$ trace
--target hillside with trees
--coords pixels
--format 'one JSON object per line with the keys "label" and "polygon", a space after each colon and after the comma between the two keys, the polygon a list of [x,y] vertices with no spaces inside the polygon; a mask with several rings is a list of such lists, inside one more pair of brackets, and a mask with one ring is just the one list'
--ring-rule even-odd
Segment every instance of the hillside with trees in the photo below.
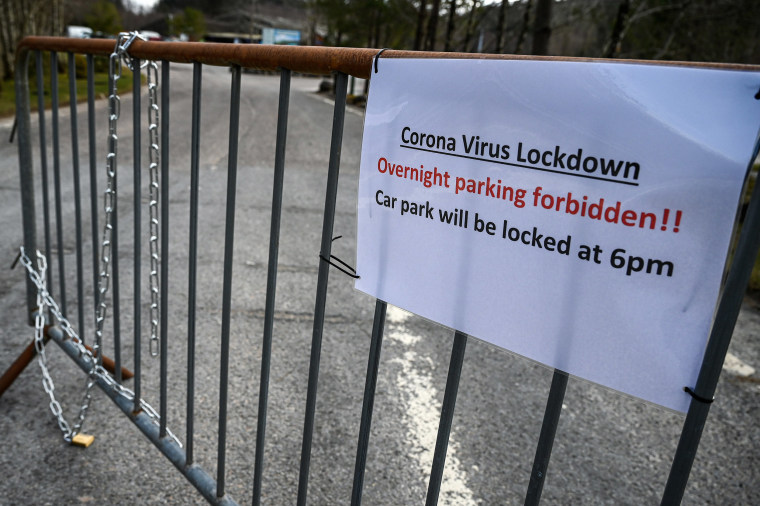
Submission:
{"label": "hillside with trees", "polygon": [[161,0],[152,12],[133,12],[131,0],[0,0],[0,82],[12,76],[15,45],[25,35],[64,35],[67,24],[86,25],[107,35],[121,30],[161,28],[167,32],[190,31],[192,39],[200,39],[207,30],[254,33],[267,26],[300,29],[303,44],[446,51],[564,55],[569,56],[750,63],[760,63],[760,3],[755,0],[388,0]]}

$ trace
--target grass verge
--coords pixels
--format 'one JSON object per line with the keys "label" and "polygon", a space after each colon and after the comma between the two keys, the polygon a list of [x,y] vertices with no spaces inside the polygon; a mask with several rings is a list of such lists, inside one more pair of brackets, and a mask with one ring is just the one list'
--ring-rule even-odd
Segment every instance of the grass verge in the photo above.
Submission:
{"label": "grass verge", "polygon": [[[16,107],[15,102],[16,98],[14,82],[11,80],[1,82],[0,89],[0,118],[14,116]],[[59,54],[58,87],[58,99],[60,108],[70,104],[69,82],[67,58],[66,54]],[[96,98],[106,98],[109,92],[108,85],[107,59],[99,57],[95,59],[94,88]],[[86,101],[87,95],[86,63],[84,56],[78,55],[76,59],[76,97],[78,103]],[[45,54],[43,65],[45,71],[43,89],[45,108],[50,109],[52,101],[49,55]],[[29,85],[30,91],[30,105],[33,112],[38,110],[38,93],[34,57],[30,63]],[[121,78],[117,81],[119,94],[130,92],[132,88],[132,73],[126,67],[122,69]]]}

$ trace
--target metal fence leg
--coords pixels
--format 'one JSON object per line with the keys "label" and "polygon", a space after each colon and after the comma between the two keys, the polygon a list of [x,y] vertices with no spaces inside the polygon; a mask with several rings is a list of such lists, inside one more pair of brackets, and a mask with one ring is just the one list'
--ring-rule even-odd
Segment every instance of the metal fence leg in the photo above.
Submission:
{"label": "metal fence leg", "polygon": [[100,293],[98,288],[99,278],[98,221],[97,174],[97,161],[95,127],[94,59],[93,55],[87,55],[87,106],[88,128],[89,162],[90,200],[92,247],[93,300],[94,302],[94,311],[97,311],[100,301]]}
{"label": "metal fence leg", "polygon": [[[112,202],[111,223],[111,260],[110,264],[111,268],[111,285],[113,332],[114,358],[116,366],[116,381],[121,384],[124,378],[121,375],[121,353],[120,288],[119,248],[118,193],[118,173],[116,160],[114,163],[113,177],[111,183],[114,197]],[[117,149],[118,141],[116,137],[109,134],[108,141],[108,153],[116,153]],[[113,76],[109,76],[109,90],[113,90]]]}
{"label": "metal fence leg", "polygon": [[[42,192],[43,226],[45,250],[44,251],[46,258],[50,259],[51,251],[50,221],[49,198],[48,192],[49,186],[48,176],[46,130],[45,115],[44,90],[44,77],[42,57],[42,51],[36,51],[36,75],[39,131],[40,161]],[[48,290],[52,298],[54,295],[54,290],[52,279],[48,279]],[[24,142],[29,142],[26,138]]]}
{"label": "metal fence leg", "polygon": [[82,247],[83,243],[82,234],[82,223],[80,177],[78,128],[77,107],[76,74],[74,54],[68,52],[69,92],[72,160],[75,216],[76,259],[77,297],[77,310],[79,329],[79,336],[84,342],[85,338],[84,299],[84,284],[83,279],[84,273]]}
{"label": "metal fence leg", "polygon": [[440,490],[451,428],[461,372],[467,341],[467,335],[457,330],[455,333],[446,386],[442,407],[436,444],[426,502],[426,506],[433,506],[437,504]]}
{"label": "metal fence leg", "polygon": [[228,390],[231,298],[235,212],[236,180],[237,171],[240,100],[241,70],[240,66],[233,66],[232,71],[229,139],[228,160],[226,219],[225,232],[224,265],[221,344],[220,375],[219,428],[217,470],[217,497],[224,497],[225,478],[226,438]]}
{"label": "metal fence leg", "polygon": [[168,369],[168,298],[169,248],[169,121],[169,69],[169,61],[162,61],[161,88],[161,129],[160,140],[161,146],[160,161],[161,165],[160,196],[161,215],[160,222],[161,243],[160,282],[160,328],[159,332],[160,338],[160,418],[159,437],[163,438],[167,435],[168,387],[167,383]]}
{"label": "metal fence leg", "polygon": [[[140,109],[141,105],[141,73],[136,70],[133,73],[133,116],[132,120],[133,126],[133,244],[134,249],[133,268],[133,319],[134,373],[135,413],[140,410],[139,401],[141,397],[141,340],[141,241],[142,235],[141,224],[142,210],[141,199],[141,127],[140,123],[141,115]],[[132,58],[132,64],[134,69],[140,68],[140,59]]]}
{"label": "metal fence leg", "polygon": [[[29,89],[27,69],[28,65],[28,52],[26,56],[17,58],[15,73],[16,113],[18,133],[19,167],[22,204],[23,238],[25,250],[29,252],[34,252],[36,248],[36,219],[35,214],[32,151],[30,133],[30,118]],[[26,285],[26,301],[28,320],[31,325],[33,321],[32,314],[36,305],[37,290],[33,282],[27,276]]]}
{"label": "metal fence leg", "polygon": [[535,505],[539,504],[557,428],[560,416],[568,379],[568,374],[555,368],[553,376],[535,456],[528,489],[524,505]]}
{"label": "metal fence leg", "polygon": [[376,304],[372,335],[369,354],[364,396],[361,418],[353,485],[351,504],[357,506],[361,504],[362,493],[373,410],[379,364],[387,306],[385,302],[377,299]]}
{"label": "metal fence leg", "polygon": [[275,303],[276,285],[283,189],[284,181],[284,169],[291,73],[288,69],[283,69],[281,73],[275,158],[269,251],[264,329],[262,345],[262,362],[261,366],[259,404],[256,441],[253,488],[253,505],[260,504],[264,458],[268,396]]}
{"label": "metal fence leg", "polygon": [[51,88],[51,123],[53,151],[53,170],[56,225],[56,243],[58,262],[59,284],[59,296],[58,300],[62,314],[68,318],[66,299],[63,230],[62,196],[61,191],[60,162],[59,133],[59,104],[58,81],[58,60],[56,52],[50,52],[51,74],[50,78]]}
{"label": "metal fence leg", "polygon": [[[328,282],[329,270],[330,265],[325,261],[320,261],[319,269],[309,373],[306,410],[300,468],[297,505],[305,506],[307,495],[311,447],[314,424],[322,338]],[[333,227],[335,214],[341,148],[345,111],[347,84],[347,75],[339,72],[336,77],[334,114],[326,195],[320,254],[321,258],[330,258]]]}
{"label": "metal fence leg", "polygon": [[200,138],[201,100],[202,68],[201,63],[194,63],[193,74],[191,150],[190,185],[189,236],[188,259],[188,325],[187,344],[188,350],[187,373],[186,435],[186,445],[187,464],[191,465],[194,461],[194,411],[195,389],[195,347],[196,343],[195,326],[197,279],[198,203],[199,197],[199,160]]}
{"label": "metal fence leg", "polygon": [[[18,377],[32,361],[36,355],[35,340],[33,339],[31,343],[25,348],[17,358],[0,378],[0,398],[4,393],[15,381]],[[46,344],[49,338],[45,333],[43,343]]]}

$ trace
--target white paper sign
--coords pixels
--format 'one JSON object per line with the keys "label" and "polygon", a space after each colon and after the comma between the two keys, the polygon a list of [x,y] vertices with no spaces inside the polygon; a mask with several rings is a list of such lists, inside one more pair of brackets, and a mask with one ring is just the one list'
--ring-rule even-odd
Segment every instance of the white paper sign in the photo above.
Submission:
{"label": "white paper sign", "polygon": [[378,73],[372,75],[365,123],[360,175],[356,288],[380,299],[563,371],[682,412],[689,408],[684,386],[694,386],[712,320],[742,186],[758,134],[760,102],[753,97],[760,87],[759,73],[626,64],[522,61],[380,59]]}

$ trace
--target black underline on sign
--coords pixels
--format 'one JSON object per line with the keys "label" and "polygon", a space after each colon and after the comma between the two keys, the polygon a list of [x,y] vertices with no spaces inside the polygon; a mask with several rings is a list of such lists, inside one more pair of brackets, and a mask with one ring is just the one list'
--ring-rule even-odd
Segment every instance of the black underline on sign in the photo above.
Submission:
{"label": "black underline on sign", "polygon": [[633,182],[616,180],[594,176],[583,174],[577,174],[569,172],[538,167],[530,165],[507,162],[497,160],[480,158],[471,156],[454,153],[440,151],[401,144],[400,147],[410,149],[450,156],[480,161],[505,165],[552,173],[601,181],[632,186],[639,186],[639,183]]}

